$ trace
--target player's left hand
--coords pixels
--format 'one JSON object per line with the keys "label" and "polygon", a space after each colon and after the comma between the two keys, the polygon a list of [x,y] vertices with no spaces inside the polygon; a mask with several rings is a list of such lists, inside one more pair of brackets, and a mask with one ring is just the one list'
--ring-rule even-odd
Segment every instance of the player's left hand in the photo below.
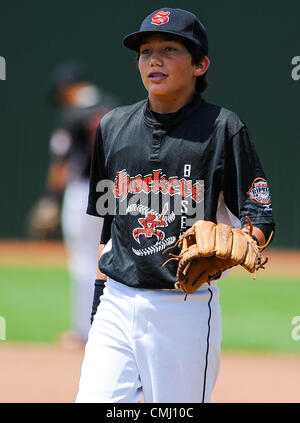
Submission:
{"label": "player's left hand", "polygon": [[47,239],[55,239],[60,238],[61,205],[59,201],[53,196],[49,195],[45,195],[39,199],[29,212],[28,219],[28,228],[29,236],[34,239],[44,240]]}
{"label": "player's left hand", "polygon": [[203,284],[219,278],[222,272],[235,266],[240,265],[251,273],[255,273],[258,269],[263,268],[268,259],[262,260],[261,253],[264,248],[271,242],[272,234],[267,243],[262,246],[257,245],[256,241],[252,238],[253,228],[251,221],[247,218],[249,225],[249,234],[243,231],[222,223],[215,224],[214,222],[199,220],[180,237],[176,245],[182,250],[179,255],[170,254],[172,257],[165,262],[163,266],[167,264],[170,260],[178,260],[177,279],[178,279],[174,286],[181,289],[184,293],[189,294],[193,293]]}

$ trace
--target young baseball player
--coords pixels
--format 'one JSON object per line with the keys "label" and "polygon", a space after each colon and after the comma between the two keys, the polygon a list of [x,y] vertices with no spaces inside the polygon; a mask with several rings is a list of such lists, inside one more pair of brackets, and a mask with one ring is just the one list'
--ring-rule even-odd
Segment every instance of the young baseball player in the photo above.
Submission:
{"label": "young baseball player", "polygon": [[93,300],[93,280],[96,274],[97,252],[103,220],[86,214],[86,205],[89,189],[89,176],[96,129],[103,115],[115,106],[110,97],[97,87],[90,77],[85,67],[82,63],[67,60],[56,67],[51,76],[48,98],[58,113],[56,126],[50,137],[50,161],[47,179],[47,198],[55,198],[61,206],[61,223],[63,239],[67,253],[71,292],[70,305],[70,320],[71,330],[62,334],[61,339],[63,345],[69,348],[83,348],[87,340],[90,324],[89,318]]}
{"label": "young baseball player", "polygon": [[[106,218],[99,253],[100,259],[97,284],[107,277],[100,304],[97,309],[97,289],[95,289],[94,319],[91,327],[83,361],[77,402],[139,402],[143,396],[145,402],[209,402],[219,372],[221,343],[221,317],[217,279],[204,284],[184,301],[185,293],[175,288],[177,261],[171,261],[164,266],[167,248],[174,245],[182,233],[192,225],[192,219],[223,223],[240,228],[246,227],[248,215],[254,226],[254,236],[258,244],[264,244],[274,226],[269,192],[265,176],[245,124],[234,112],[205,101],[201,95],[206,87],[206,74],[210,65],[206,30],[193,13],[179,9],[163,8],[153,12],[142,22],[140,30],[125,37],[123,41],[125,46],[137,52],[139,71],[149,98],[133,105],[114,109],[103,118],[97,132],[90,179],[88,213]],[[106,217],[101,184],[107,180],[112,182],[115,210],[113,218]]]}

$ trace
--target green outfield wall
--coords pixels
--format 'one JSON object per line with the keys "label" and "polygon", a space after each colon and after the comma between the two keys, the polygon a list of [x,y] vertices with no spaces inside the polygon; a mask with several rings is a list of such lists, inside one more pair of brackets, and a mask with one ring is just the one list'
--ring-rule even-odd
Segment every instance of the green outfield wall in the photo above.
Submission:
{"label": "green outfield wall", "polygon": [[134,54],[123,47],[121,41],[123,36],[138,29],[141,19],[154,9],[167,6],[184,8],[196,13],[206,27],[209,38],[209,54],[211,66],[208,72],[209,87],[204,96],[206,100],[223,106],[237,112],[246,123],[261,158],[271,188],[277,229],[274,247],[300,248],[300,192],[299,183],[300,133],[299,129],[300,89],[300,27],[299,23],[300,5],[299,1],[257,1],[245,2],[233,0],[223,1],[170,1],[166,2],[126,1],[105,2],[88,0],[84,2],[75,1],[51,2],[2,2],[0,8],[0,63],[0,128],[1,151],[0,156],[1,205],[0,238],[26,238],[26,217],[31,206],[43,192],[49,157],[48,152],[49,135],[55,123],[55,111],[47,105],[46,96],[49,76],[54,66],[66,59],[76,59],[86,63],[100,87],[118,97],[120,104],[129,104],[145,97],[146,93],[139,79]]}

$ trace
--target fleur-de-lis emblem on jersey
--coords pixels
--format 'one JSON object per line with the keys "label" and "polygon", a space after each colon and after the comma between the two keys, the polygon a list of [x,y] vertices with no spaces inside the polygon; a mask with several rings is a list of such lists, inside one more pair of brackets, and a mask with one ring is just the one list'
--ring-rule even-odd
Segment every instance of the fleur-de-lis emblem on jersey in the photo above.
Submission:
{"label": "fleur-de-lis emblem on jersey", "polygon": [[165,234],[162,230],[156,229],[159,227],[164,227],[169,224],[164,220],[164,216],[168,209],[168,202],[164,206],[162,213],[158,216],[150,212],[148,212],[145,218],[139,218],[138,221],[140,224],[142,226],[133,230],[133,236],[136,241],[140,244],[139,236],[142,235],[147,236],[145,237],[150,238],[155,235],[160,242],[165,238]]}
{"label": "fleur-de-lis emblem on jersey", "polygon": [[169,20],[170,11],[160,11],[155,14],[154,14],[152,18],[152,22],[151,23],[155,25],[160,25],[168,22]]}

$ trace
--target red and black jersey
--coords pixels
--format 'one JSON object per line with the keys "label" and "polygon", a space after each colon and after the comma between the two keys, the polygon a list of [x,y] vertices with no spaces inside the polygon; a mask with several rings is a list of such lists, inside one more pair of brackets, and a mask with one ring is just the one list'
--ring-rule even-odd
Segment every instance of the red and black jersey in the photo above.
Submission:
{"label": "red and black jersey", "polygon": [[192,100],[176,113],[160,116],[150,111],[147,100],[128,106],[116,108],[103,117],[97,131],[91,170],[89,199],[87,213],[97,216],[106,216],[104,197],[108,194],[101,192],[101,181],[111,180],[111,194],[115,202],[114,217],[111,228],[111,239],[105,249],[100,261],[101,271],[108,276],[127,285],[141,288],[158,289],[173,289],[176,278],[177,262],[171,261],[166,267],[161,267],[168,256],[163,254],[164,250],[175,243],[181,232],[199,218],[215,222],[222,221],[237,227],[246,224],[248,215],[255,226],[264,225],[274,226],[270,195],[267,180],[245,124],[235,113],[220,106],[208,103],[196,93]]}

